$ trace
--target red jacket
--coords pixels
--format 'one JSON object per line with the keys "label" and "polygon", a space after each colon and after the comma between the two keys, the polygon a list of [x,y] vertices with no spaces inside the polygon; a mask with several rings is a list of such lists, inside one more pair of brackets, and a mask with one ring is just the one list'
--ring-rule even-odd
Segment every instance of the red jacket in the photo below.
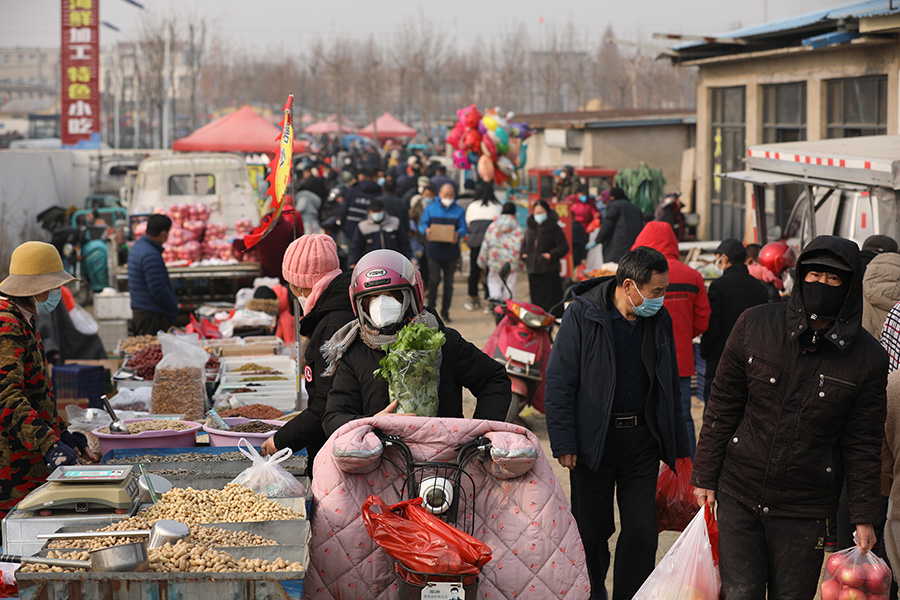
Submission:
{"label": "red jacket", "polygon": [[575,194],[566,198],[566,201],[570,203],[570,208],[576,221],[580,222],[584,227],[587,230],[593,220],[599,213],[594,202],[594,199],[589,196],[587,202],[582,203],[579,199],[579,194]]}
{"label": "red jacket", "polygon": [[646,224],[636,239],[632,248],[647,246],[657,250],[666,257],[669,265],[669,285],[665,297],[664,305],[672,317],[677,356],[679,377],[690,377],[695,371],[692,339],[707,330],[710,316],[710,307],[703,279],[699,272],[680,261],[677,241],[672,226],[665,222],[655,221]]}

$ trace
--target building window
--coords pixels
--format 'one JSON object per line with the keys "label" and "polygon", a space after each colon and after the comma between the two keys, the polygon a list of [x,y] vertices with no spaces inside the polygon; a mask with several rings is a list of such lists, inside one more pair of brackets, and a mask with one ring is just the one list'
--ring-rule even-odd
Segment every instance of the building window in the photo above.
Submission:
{"label": "building window", "polygon": [[887,134],[887,75],[834,80],[828,81],[827,100],[827,137],[832,138]]}
{"label": "building window", "polygon": [[711,239],[743,238],[744,228],[744,185],[739,182],[722,179],[718,174],[741,169],[745,148],[745,87],[740,86],[725,88],[711,88],[711,155],[712,159],[711,204]]}
{"label": "building window", "polygon": [[[774,143],[803,141],[807,139],[806,94],[806,82],[796,82],[794,83],[770,85],[763,86],[763,134],[762,138],[764,143]],[[776,186],[773,193],[767,192],[765,207],[770,227],[777,224],[784,227],[789,217],[795,200],[801,193],[802,186],[789,184]]]}

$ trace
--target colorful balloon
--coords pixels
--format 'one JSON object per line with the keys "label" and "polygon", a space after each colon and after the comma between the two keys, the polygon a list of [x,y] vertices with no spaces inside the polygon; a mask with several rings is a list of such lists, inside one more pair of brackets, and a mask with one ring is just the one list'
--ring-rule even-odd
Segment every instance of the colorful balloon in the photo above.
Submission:
{"label": "colorful balloon", "polygon": [[464,150],[465,149],[478,153],[482,144],[482,136],[475,130],[470,129],[465,134],[463,141]]}
{"label": "colorful balloon", "polygon": [[494,132],[497,138],[496,142],[497,146],[498,154],[503,155],[507,153],[509,149],[509,145],[510,139],[505,129],[499,126]]}
{"label": "colorful balloon", "polygon": [[462,108],[463,114],[461,115],[466,125],[472,129],[476,129],[483,115],[478,110],[475,104],[473,104],[463,109]]}
{"label": "colorful balloon", "polygon": [[482,181],[489,182],[494,179],[495,171],[493,163],[487,155],[483,155],[478,159],[477,168],[478,174]]}
{"label": "colorful balloon", "polygon": [[479,133],[483,135],[487,133],[488,130],[484,122],[483,118],[478,124],[478,129]]}
{"label": "colorful balloon", "polygon": [[496,160],[497,156],[497,150],[496,145],[494,141],[490,135],[484,135],[481,140],[481,146],[482,154],[488,156],[492,162]]}
{"label": "colorful balloon", "polygon": [[448,135],[446,139],[447,144],[448,144],[454,148],[459,148],[459,145],[465,132],[464,126],[458,122]]}
{"label": "colorful balloon", "polygon": [[512,137],[509,141],[509,148],[506,154],[510,159],[515,166],[519,167],[523,165],[520,161],[521,157],[520,155],[522,142],[518,138]]}
{"label": "colorful balloon", "polygon": [[509,178],[511,187],[519,187],[520,183],[521,183],[520,178],[518,171],[514,171]]}
{"label": "colorful balloon", "polygon": [[491,115],[485,115],[481,121],[487,129],[492,131],[496,129],[498,124],[495,116]]}
{"label": "colorful balloon", "polygon": [[494,180],[495,184],[500,185],[504,185],[508,182],[508,176],[498,169],[494,173]]}
{"label": "colorful balloon", "polygon": [[465,152],[461,150],[455,150],[452,155],[454,162],[455,166],[460,169],[467,170],[472,167]]}
{"label": "colorful balloon", "polygon": [[506,156],[501,156],[497,162],[497,166],[499,170],[509,177],[512,173],[516,170],[511,160]]}

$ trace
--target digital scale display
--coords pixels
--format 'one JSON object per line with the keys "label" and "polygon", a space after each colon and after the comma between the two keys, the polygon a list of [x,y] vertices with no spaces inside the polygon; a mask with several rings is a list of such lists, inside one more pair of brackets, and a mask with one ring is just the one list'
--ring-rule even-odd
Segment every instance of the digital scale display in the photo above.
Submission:
{"label": "digital scale display", "polygon": [[123,474],[123,470],[108,470],[106,471],[71,471],[64,474],[65,479],[75,479],[84,480],[88,479],[92,480],[96,480],[100,479],[105,480],[118,480],[122,478]]}
{"label": "digital scale display", "polygon": [[48,481],[62,483],[87,483],[91,482],[112,483],[122,483],[128,479],[132,472],[132,467],[129,465],[121,466],[65,466],[59,467],[48,477]]}

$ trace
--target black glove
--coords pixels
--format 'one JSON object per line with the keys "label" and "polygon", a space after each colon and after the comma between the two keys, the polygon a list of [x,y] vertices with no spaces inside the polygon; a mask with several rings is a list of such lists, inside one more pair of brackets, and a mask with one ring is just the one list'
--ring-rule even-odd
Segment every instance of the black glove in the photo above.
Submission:
{"label": "black glove", "polygon": [[83,433],[67,431],[61,434],[60,441],[72,448],[76,448],[80,450],[83,450],[88,447],[88,442],[86,437]]}
{"label": "black glove", "polygon": [[45,459],[48,465],[51,469],[55,469],[61,466],[68,465],[74,465],[78,464],[74,450],[68,445],[62,442],[57,442],[45,455]]}

